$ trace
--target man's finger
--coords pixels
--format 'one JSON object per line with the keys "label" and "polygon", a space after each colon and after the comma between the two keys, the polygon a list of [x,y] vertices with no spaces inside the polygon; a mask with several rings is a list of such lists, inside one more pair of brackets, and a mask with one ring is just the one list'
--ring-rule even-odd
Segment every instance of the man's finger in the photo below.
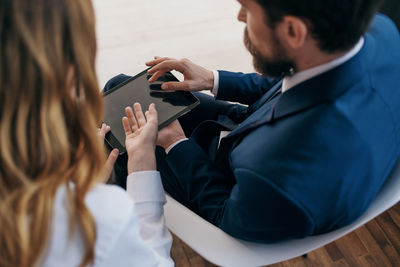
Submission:
{"label": "man's finger", "polygon": [[161,57],[155,56],[153,60],[148,61],[144,64],[148,65],[152,65],[150,66],[157,64],[158,64],[163,61],[170,59],[171,58],[165,57]]}
{"label": "man's finger", "polygon": [[182,90],[186,91],[190,90],[190,83],[187,81],[184,81],[180,82],[166,82],[162,84],[161,88],[164,90]]}
{"label": "man's finger", "polygon": [[154,60],[149,61],[145,63],[148,66],[153,66],[158,64],[166,60],[170,60],[172,58],[164,57],[156,57],[158,56],[154,57]]}
{"label": "man's finger", "polygon": [[158,79],[164,75],[167,71],[161,70],[159,71],[158,71],[152,74],[152,76],[147,80],[151,83],[158,80]]}
{"label": "man's finger", "polygon": [[106,182],[110,176],[112,172],[113,168],[119,153],[118,149],[113,149],[109,155],[106,161],[104,171],[104,176],[103,181]]}
{"label": "man's finger", "polygon": [[[152,74],[158,71],[160,71],[167,72],[172,70],[176,70],[182,73],[184,72],[184,67],[182,62],[178,60],[166,60],[156,65],[147,71],[150,74]],[[150,79],[149,80],[150,82]]]}

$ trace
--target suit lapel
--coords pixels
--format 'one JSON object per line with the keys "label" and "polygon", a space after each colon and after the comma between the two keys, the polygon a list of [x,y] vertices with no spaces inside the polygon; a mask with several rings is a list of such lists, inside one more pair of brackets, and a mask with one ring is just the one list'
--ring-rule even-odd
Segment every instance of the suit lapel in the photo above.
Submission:
{"label": "suit lapel", "polygon": [[273,119],[274,107],[277,103],[281,97],[283,95],[279,95],[273,99],[272,100],[265,103],[259,108],[256,110],[245,120],[235,129],[226,137],[231,137],[239,134],[249,129],[254,128],[261,124],[264,124],[269,122]]}
{"label": "suit lapel", "polygon": [[257,101],[251,105],[250,105],[248,109],[248,113],[251,114],[253,113],[261,107],[267,102],[274,97],[277,93],[277,92],[281,90],[282,84],[282,80],[276,84],[269,90]]}
{"label": "suit lapel", "polygon": [[365,35],[365,45],[358,54],[350,60],[343,64],[329,71],[302,83],[294,87],[270,101],[267,101],[273,92],[265,95],[255,104],[262,104],[242,123],[225,138],[229,139],[249,130],[259,126],[299,112],[325,102],[332,101],[336,98],[352,88],[366,74],[369,64],[372,63],[375,46],[374,40],[369,35]]}

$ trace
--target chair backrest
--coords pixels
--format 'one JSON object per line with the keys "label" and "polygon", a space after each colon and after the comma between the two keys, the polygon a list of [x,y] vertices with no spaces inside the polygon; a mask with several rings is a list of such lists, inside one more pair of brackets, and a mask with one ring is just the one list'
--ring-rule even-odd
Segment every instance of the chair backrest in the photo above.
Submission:
{"label": "chair backrest", "polygon": [[325,245],[339,238],[361,226],[388,209],[400,201],[400,159],[396,165],[374,201],[362,216],[349,225],[325,234],[270,244],[261,244],[248,242],[236,239],[230,236],[215,226],[209,223],[191,211],[169,196],[167,196],[167,203],[165,206],[165,212],[166,222],[169,229],[184,242],[204,258],[213,263],[220,266],[238,267],[261,266],[276,263],[300,256]]}

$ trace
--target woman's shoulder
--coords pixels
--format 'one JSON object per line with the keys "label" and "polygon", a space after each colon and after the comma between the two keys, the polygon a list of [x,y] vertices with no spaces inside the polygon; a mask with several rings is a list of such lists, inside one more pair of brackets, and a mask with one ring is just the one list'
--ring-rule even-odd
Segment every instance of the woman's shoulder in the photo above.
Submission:
{"label": "woman's shoulder", "polygon": [[[134,209],[134,201],[123,189],[115,185],[101,184],[97,184],[85,195],[85,203],[96,223],[97,224],[111,223],[112,224],[119,223],[130,218]],[[60,217],[68,217],[69,206],[67,192],[67,188],[63,186],[58,189],[55,199],[55,205],[54,214],[56,218]],[[74,191],[74,185],[70,184],[71,191]]]}
{"label": "woman's shoulder", "polygon": [[[109,252],[115,244],[115,242],[127,226],[137,221],[137,217],[134,211],[134,204],[133,200],[123,189],[113,185],[98,184],[89,191],[85,198],[85,202],[90,212],[94,219],[96,226],[95,263],[101,261]],[[52,227],[49,243],[42,264],[44,266],[77,266],[82,258],[85,250],[85,242],[82,238],[81,228],[77,228],[71,237],[69,230],[69,207],[66,186],[59,188],[56,194]],[[75,187],[71,183],[71,191]]]}

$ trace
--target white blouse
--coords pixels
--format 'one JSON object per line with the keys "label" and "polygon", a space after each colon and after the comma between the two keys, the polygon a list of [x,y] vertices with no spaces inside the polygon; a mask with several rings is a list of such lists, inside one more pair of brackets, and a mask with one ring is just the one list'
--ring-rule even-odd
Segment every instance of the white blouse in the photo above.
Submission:
{"label": "white blouse", "polygon": [[[127,191],[113,185],[98,184],[87,194],[85,202],[95,220],[97,229],[97,237],[95,245],[95,255],[94,266],[99,267],[111,266],[115,267],[132,266],[174,266],[170,253],[172,238],[165,225],[165,220],[163,214],[163,206],[166,201],[159,173],[155,171],[133,173],[127,177]],[[69,220],[66,187],[61,187],[56,194],[54,209],[54,218],[49,235],[49,241],[38,265],[47,267],[78,266],[82,261],[85,250],[85,246],[81,230],[77,226],[73,234],[69,234]]]}

